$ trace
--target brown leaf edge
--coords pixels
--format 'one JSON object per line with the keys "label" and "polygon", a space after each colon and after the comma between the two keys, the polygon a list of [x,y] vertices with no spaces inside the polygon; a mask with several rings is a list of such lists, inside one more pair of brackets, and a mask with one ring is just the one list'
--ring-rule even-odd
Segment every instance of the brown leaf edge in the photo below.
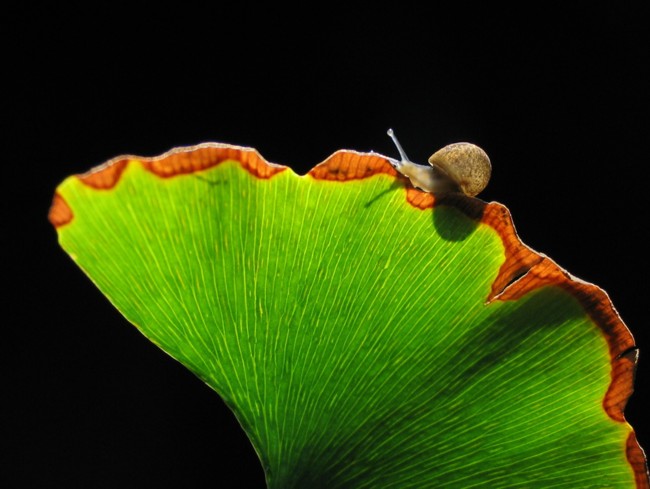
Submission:
{"label": "brown leaf edge", "polygon": [[[153,157],[143,157],[131,155],[123,155],[113,158],[105,163],[81,175],[75,175],[82,183],[97,190],[110,190],[118,183],[124,171],[129,164],[139,164],[152,173],[162,178],[167,178],[207,170],[225,161],[230,160],[239,162],[246,171],[259,178],[269,178],[276,174],[288,169],[288,167],[267,162],[255,149],[242,147],[221,143],[204,143],[195,146],[175,148],[159,156]],[[73,215],[72,211],[61,195],[56,193],[50,209],[48,217],[50,221],[56,228],[66,225],[72,221]]]}
{"label": "brown leaf edge", "polygon": [[[413,207],[423,210],[439,205],[452,205],[471,218],[492,227],[501,237],[505,250],[505,259],[486,299],[487,303],[497,300],[515,300],[534,290],[544,286],[557,286],[565,290],[576,298],[591,318],[601,329],[608,343],[611,360],[611,381],[602,406],[610,418],[617,422],[625,423],[624,410],[628,399],[632,393],[638,353],[632,334],[623,322],[605,291],[596,286],[572,276],[548,257],[533,250],[521,242],[516,232],[509,210],[501,204],[494,202],[488,203],[458,194],[435,195],[414,189],[408,181],[396,172],[385,157],[376,153],[363,153],[341,149],[310,170],[306,175],[317,180],[346,181],[367,178],[380,173],[390,175],[401,181],[405,189],[406,199]],[[108,190],[114,187],[129,164],[141,164],[145,169],[162,178],[167,178],[206,170],[228,160],[238,161],[246,171],[259,178],[268,179],[289,168],[267,162],[255,149],[220,143],[205,143],[196,146],[176,148],[157,157],[119,156],[84,174],[75,176],[84,184],[98,190]],[[626,456],[635,474],[637,489],[650,489],[650,481],[645,454],[631,431],[626,443]],[[61,195],[56,192],[49,213],[50,222],[57,228],[73,221],[73,213]]]}

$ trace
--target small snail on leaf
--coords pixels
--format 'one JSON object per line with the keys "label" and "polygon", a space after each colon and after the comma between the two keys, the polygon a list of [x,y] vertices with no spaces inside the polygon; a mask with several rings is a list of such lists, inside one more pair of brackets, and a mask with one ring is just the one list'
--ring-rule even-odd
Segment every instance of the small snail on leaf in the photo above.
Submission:
{"label": "small snail on leaf", "polygon": [[437,151],[428,160],[431,166],[422,165],[414,163],[409,160],[391,128],[387,132],[395,144],[399,152],[401,161],[389,157],[389,161],[397,171],[408,178],[415,187],[427,192],[434,193],[460,192],[472,197],[477,195],[486,187],[491,175],[491,165],[488,155],[479,147],[471,143],[463,142],[450,144]]}

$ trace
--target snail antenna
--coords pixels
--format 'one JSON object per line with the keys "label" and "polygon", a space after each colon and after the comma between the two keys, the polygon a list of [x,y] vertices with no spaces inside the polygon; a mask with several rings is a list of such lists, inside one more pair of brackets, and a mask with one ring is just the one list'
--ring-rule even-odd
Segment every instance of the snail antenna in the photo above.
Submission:
{"label": "snail antenna", "polygon": [[392,140],[397,148],[398,151],[403,162],[404,161],[410,161],[398,140],[394,132],[391,127],[391,129],[388,129],[387,134]]}

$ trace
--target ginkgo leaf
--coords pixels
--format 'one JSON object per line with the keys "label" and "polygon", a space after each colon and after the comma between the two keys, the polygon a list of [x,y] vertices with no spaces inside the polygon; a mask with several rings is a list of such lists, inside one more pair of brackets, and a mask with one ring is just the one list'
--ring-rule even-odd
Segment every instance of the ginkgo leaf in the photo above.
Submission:
{"label": "ginkgo leaf", "polygon": [[270,488],[296,488],[649,487],[645,457],[622,413],[632,388],[637,352],[632,336],[601,289],[572,277],[549,259],[520,243],[506,207],[454,194],[436,198],[411,187],[381,155],[339,151],[302,177],[283,166],[268,163],[254,150],[221,144],[177,149],[158,158],[119,157],[87,174],[66,179],[57,190],[50,214],[64,249],[129,321],[154,343],[189,368],[220,395],[236,415],[258,453]]}

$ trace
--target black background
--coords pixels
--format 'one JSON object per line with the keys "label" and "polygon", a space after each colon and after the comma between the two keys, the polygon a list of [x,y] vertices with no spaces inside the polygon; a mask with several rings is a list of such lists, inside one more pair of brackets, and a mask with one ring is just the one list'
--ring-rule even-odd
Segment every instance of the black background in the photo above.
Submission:
{"label": "black background", "polygon": [[8,313],[4,322],[5,436],[12,454],[3,472],[18,487],[262,487],[264,476],[242,431],[216,394],[146,340],[118,314],[58,246],[46,215],[55,186],[67,175],[82,172],[114,156],[125,153],[152,156],[177,146],[216,141],[256,147],[267,160],[288,165],[302,173],[341,147],[397,155],[385,131],[393,126],[411,159],[424,162],[433,151],[453,141],[468,140],[480,144],[490,155],[494,168],[492,182],[481,197],[508,205],[522,240],[579,277],[605,288],[642,348],[636,392],[626,410],[643,446],[650,447],[648,412],[650,335],[647,322],[647,211],[650,62],[647,27],[640,9],[533,5],[517,8],[481,8],[460,4],[455,8],[421,10],[375,5],[372,10],[326,10],[310,4],[283,10],[278,7],[226,6],[217,3],[202,9],[164,10],[155,4],[126,10],[97,6],[6,8],[4,58],[4,145],[10,151],[3,163],[3,307]]}

